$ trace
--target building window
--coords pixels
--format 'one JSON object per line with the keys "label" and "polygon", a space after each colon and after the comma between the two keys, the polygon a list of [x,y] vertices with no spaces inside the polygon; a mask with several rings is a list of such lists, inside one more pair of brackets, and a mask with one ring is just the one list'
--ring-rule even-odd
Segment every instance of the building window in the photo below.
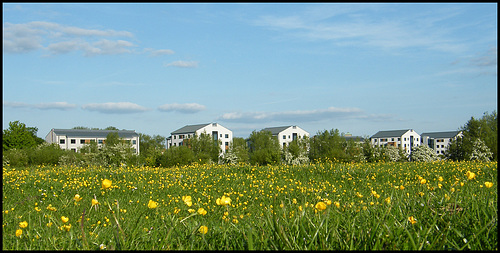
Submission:
{"label": "building window", "polygon": [[60,139],[60,144],[65,144],[65,139]]}
{"label": "building window", "polygon": [[283,139],[285,140],[286,139],[286,135],[283,135]]}
{"label": "building window", "polygon": [[74,148],[72,148],[71,151],[76,152],[76,149]]}
{"label": "building window", "polygon": [[71,139],[71,144],[76,144],[76,139]]}
{"label": "building window", "polygon": [[136,145],[136,140],[132,140],[132,144],[135,145]]}
{"label": "building window", "polygon": [[98,142],[98,144],[103,144],[103,140],[99,139]]}
{"label": "building window", "polygon": [[225,134],[225,138],[229,138],[229,134]]}
{"label": "building window", "polygon": [[85,144],[85,139],[80,139],[80,144]]}

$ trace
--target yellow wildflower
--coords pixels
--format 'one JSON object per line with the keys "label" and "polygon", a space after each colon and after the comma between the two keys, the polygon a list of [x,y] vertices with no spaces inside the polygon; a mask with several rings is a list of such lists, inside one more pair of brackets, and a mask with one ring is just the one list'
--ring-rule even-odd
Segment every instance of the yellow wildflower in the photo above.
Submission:
{"label": "yellow wildflower", "polygon": [[199,208],[197,212],[198,212],[198,214],[202,215],[206,215],[207,213],[207,211],[203,208]]}
{"label": "yellow wildflower", "polygon": [[82,199],[79,194],[77,194],[74,196],[74,200],[77,202],[81,200]]}
{"label": "yellow wildflower", "polygon": [[316,209],[320,211],[325,210],[327,206],[324,202],[318,202],[315,206]]}
{"label": "yellow wildflower", "polygon": [[22,235],[23,231],[21,229],[17,229],[15,233],[16,237],[20,237]]}
{"label": "yellow wildflower", "polygon": [[67,223],[69,220],[69,218],[64,216],[63,217],[62,215],[61,220],[63,223]]}
{"label": "yellow wildflower", "polygon": [[391,203],[391,197],[387,197],[385,200],[386,203],[389,204]]}
{"label": "yellow wildflower", "polygon": [[182,199],[187,206],[190,207],[192,206],[192,200],[191,196],[182,196]]}
{"label": "yellow wildflower", "polygon": [[408,219],[412,225],[416,223],[417,223],[416,218],[415,220],[413,216],[409,216],[411,217],[408,217]]}
{"label": "yellow wildflower", "polygon": [[148,208],[153,209],[157,207],[158,205],[158,203],[154,201],[150,200],[149,200],[148,204]]}
{"label": "yellow wildflower", "polygon": [[93,200],[90,202],[92,202],[92,206],[97,205],[100,203],[95,199],[91,199]]}
{"label": "yellow wildflower", "polygon": [[110,180],[106,179],[105,178],[102,182],[102,187],[103,189],[107,189],[111,187],[112,183]]}
{"label": "yellow wildflower", "polygon": [[201,226],[198,231],[202,234],[206,234],[208,231],[208,227],[206,226]]}
{"label": "yellow wildflower", "polygon": [[420,182],[421,184],[425,184],[427,182],[426,179],[421,179]]}
{"label": "yellow wildflower", "polygon": [[225,206],[226,205],[230,205],[231,203],[231,199],[229,197],[223,196],[221,198],[217,198],[216,203],[217,205],[221,205]]}
{"label": "yellow wildflower", "polygon": [[26,228],[28,225],[29,224],[25,221],[21,222],[19,224],[20,229],[21,228]]}
{"label": "yellow wildflower", "polygon": [[468,172],[466,174],[468,179],[471,180],[475,178],[476,176],[476,174],[470,171],[466,171]]}
{"label": "yellow wildflower", "polygon": [[486,182],[484,183],[487,188],[491,188],[493,185],[493,183],[491,182]]}

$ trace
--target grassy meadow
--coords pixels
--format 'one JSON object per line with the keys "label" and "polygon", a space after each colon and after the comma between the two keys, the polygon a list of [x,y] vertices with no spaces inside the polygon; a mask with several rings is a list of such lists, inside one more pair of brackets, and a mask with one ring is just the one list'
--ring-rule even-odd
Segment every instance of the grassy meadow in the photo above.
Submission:
{"label": "grassy meadow", "polygon": [[2,222],[3,250],[292,250],[497,250],[497,192],[497,162],[371,163],[338,163],[326,162],[301,166],[199,165],[169,168],[137,167],[83,167],[43,166],[23,168],[3,167]]}

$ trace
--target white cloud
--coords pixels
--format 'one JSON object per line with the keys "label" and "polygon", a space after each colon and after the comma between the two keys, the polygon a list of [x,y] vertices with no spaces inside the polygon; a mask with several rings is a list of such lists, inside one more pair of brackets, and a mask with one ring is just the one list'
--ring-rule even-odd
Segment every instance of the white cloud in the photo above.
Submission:
{"label": "white cloud", "polygon": [[192,103],[180,104],[174,103],[172,104],[165,104],[158,107],[159,111],[170,112],[190,113],[195,113],[206,109],[205,105],[201,105],[196,103]]}
{"label": "white cloud", "polygon": [[53,102],[47,103],[31,104],[19,102],[8,102],[4,101],[3,104],[5,107],[18,108],[34,108],[44,110],[56,109],[59,110],[66,110],[73,109],[77,106],[74,104],[70,104],[66,102]]}
{"label": "white cloud", "polygon": [[82,109],[91,111],[95,111],[103,113],[112,114],[121,114],[136,113],[143,112],[149,110],[149,109],[139,105],[133,103],[127,102],[119,102],[115,103],[113,102],[110,102],[106,103],[93,103],[85,105],[82,106]]}
{"label": "white cloud", "polygon": [[156,50],[151,48],[147,48],[143,50],[146,52],[149,52],[151,57],[152,55],[153,57],[157,56],[166,55],[170,55],[176,53],[172,50],[168,49],[160,49]]}
{"label": "white cloud", "polygon": [[330,108],[305,111],[299,110],[295,111],[273,112],[244,112],[246,113],[236,112],[226,113],[219,117],[219,119],[224,121],[247,122],[270,122],[274,121],[283,122],[315,121],[329,119],[350,118],[359,116],[364,113],[359,108],[344,108],[328,107]]}
{"label": "white cloud", "polygon": [[164,65],[168,67],[171,66],[185,68],[194,68],[198,66],[198,62],[196,61],[177,61]]}
{"label": "white cloud", "polygon": [[103,55],[129,53],[131,52],[130,48],[136,45],[132,43],[124,40],[110,40],[109,37],[133,37],[132,33],[124,31],[85,29],[77,27],[66,26],[55,23],[39,21],[35,21],[23,24],[18,24],[4,23],[3,30],[3,51],[6,53],[24,53],[40,49],[45,49],[54,55],[67,53],[79,50],[83,51],[85,56]]}

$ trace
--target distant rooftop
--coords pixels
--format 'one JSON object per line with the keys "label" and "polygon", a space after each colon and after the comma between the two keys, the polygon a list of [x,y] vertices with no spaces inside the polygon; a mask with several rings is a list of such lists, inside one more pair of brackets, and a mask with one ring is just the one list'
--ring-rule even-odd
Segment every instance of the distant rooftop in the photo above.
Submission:
{"label": "distant rooftop", "polygon": [[427,136],[431,138],[452,138],[458,135],[461,131],[447,131],[445,132],[434,132],[422,133],[421,136]]}
{"label": "distant rooftop", "polygon": [[198,130],[210,124],[211,123],[207,123],[207,124],[187,125],[171,133],[172,135],[177,134],[183,134],[194,133]]}
{"label": "distant rooftop", "polygon": [[394,137],[401,136],[407,132],[411,130],[412,129],[405,129],[403,130],[398,130],[380,131],[378,132],[374,135],[369,138],[377,138]]}
{"label": "distant rooftop", "polygon": [[279,127],[275,127],[265,128],[260,131],[269,131],[273,134],[271,135],[277,135],[281,132],[287,129],[292,126],[283,126]]}
{"label": "distant rooftop", "polygon": [[133,130],[100,130],[78,129],[53,129],[54,133],[57,135],[63,135],[69,137],[80,137],[101,138],[106,138],[108,134],[113,132],[117,132],[120,138],[127,138],[136,137],[139,135]]}

